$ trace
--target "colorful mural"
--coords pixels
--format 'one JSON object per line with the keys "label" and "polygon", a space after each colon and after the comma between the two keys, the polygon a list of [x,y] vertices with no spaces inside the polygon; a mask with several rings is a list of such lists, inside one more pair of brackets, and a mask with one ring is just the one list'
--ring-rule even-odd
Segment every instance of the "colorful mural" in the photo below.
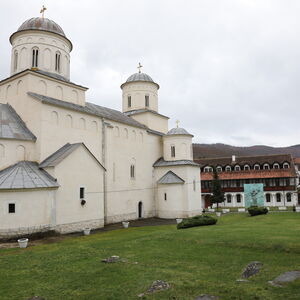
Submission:
{"label": "colorful mural", "polygon": [[256,206],[264,206],[264,193],[263,184],[259,183],[261,184],[244,184],[244,191],[245,203],[245,207]]}

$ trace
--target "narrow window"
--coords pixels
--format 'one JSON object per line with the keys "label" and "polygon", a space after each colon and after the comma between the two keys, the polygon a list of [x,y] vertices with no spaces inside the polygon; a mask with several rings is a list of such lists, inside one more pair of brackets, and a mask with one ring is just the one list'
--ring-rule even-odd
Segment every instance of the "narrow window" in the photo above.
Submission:
{"label": "narrow window", "polygon": [[128,108],[130,108],[132,104],[131,103],[131,96],[128,96]]}
{"label": "narrow window", "polygon": [[145,95],[145,106],[148,107],[149,107],[149,95]]}
{"label": "narrow window", "polygon": [[271,202],[271,195],[270,194],[266,194],[266,202],[269,203]]}
{"label": "narrow window", "polygon": [[171,157],[175,157],[175,153],[176,155],[175,150],[175,146],[171,146]]}
{"label": "narrow window", "polygon": [[135,177],[135,167],[136,166],[132,165],[130,167],[130,175],[131,179],[134,179]]}
{"label": "narrow window", "polygon": [[38,49],[33,49],[32,52],[32,66],[33,68],[37,68],[38,66]]}
{"label": "narrow window", "polygon": [[164,193],[164,200],[167,201],[167,193]]}
{"label": "narrow window", "polygon": [[80,187],[80,199],[84,199],[85,197],[85,188],[84,187]]}
{"label": "narrow window", "polygon": [[55,56],[55,71],[60,72],[60,58],[61,56],[59,52],[57,52]]}
{"label": "narrow window", "polygon": [[237,203],[241,203],[241,195],[239,194],[238,193],[236,197]]}
{"label": "narrow window", "polygon": [[231,194],[227,194],[226,199],[227,197],[227,203],[231,203]]}
{"label": "narrow window", "polygon": [[287,202],[291,202],[291,193],[288,193],[286,196],[286,198]]}
{"label": "narrow window", "polygon": [[14,56],[14,71],[16,71],[18,66],[18,53],[19,52],[15,51]]}
{"label": "narrow window", "polygon": [[193,190],[196,191],[196,182],[197,181],[193,180]]}
{"label": "narrow window", "polygon": [[9,203],[8,206],[8,213],[15,213],[15,204],[13,203]]}
{"label": "narrow window", "polygon": [[281,195],[282,194],[278,193],[276,195],[276,200],[277,202],[281,202]]}

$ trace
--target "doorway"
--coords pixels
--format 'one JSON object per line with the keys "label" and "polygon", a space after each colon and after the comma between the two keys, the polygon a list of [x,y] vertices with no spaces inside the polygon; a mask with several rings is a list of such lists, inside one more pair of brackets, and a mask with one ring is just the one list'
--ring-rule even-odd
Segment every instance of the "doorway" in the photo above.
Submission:
{"label": "doorway", "polygon": [[138,203],[138,218],[142,218],[143,216],[143,205],[141,201]]}

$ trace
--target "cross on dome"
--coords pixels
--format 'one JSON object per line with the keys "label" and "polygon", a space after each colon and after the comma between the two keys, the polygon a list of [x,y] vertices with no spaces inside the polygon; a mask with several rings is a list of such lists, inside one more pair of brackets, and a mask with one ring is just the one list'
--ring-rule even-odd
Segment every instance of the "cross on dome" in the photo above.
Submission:
{"label": "cross on dome", "polygon": [[137,67],[139,71],[140,74],[141,72],[141,68],[143,67],[139,61],[138,67]]}
{"label": "cross on dome", "polygon": [[44,18],[44,12],[48,9],[43,5],[41,10],[40,11],[41,15],[42,13],[42,18]]}

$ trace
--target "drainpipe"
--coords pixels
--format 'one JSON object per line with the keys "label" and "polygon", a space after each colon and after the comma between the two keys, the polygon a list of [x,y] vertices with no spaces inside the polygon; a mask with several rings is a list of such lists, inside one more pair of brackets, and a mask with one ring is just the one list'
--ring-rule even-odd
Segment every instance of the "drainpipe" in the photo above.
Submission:
{"label": "drainpipe", "polygon": [[[106,124],[103,117],[102,119],[101,117],[102,125],[102,163],[105,168],[106,168],[106,127],[105,129]],[[103,192],[104,210],[104,224],[107,224],[107,184],[106,171],[104,171],[103,180]]]}

